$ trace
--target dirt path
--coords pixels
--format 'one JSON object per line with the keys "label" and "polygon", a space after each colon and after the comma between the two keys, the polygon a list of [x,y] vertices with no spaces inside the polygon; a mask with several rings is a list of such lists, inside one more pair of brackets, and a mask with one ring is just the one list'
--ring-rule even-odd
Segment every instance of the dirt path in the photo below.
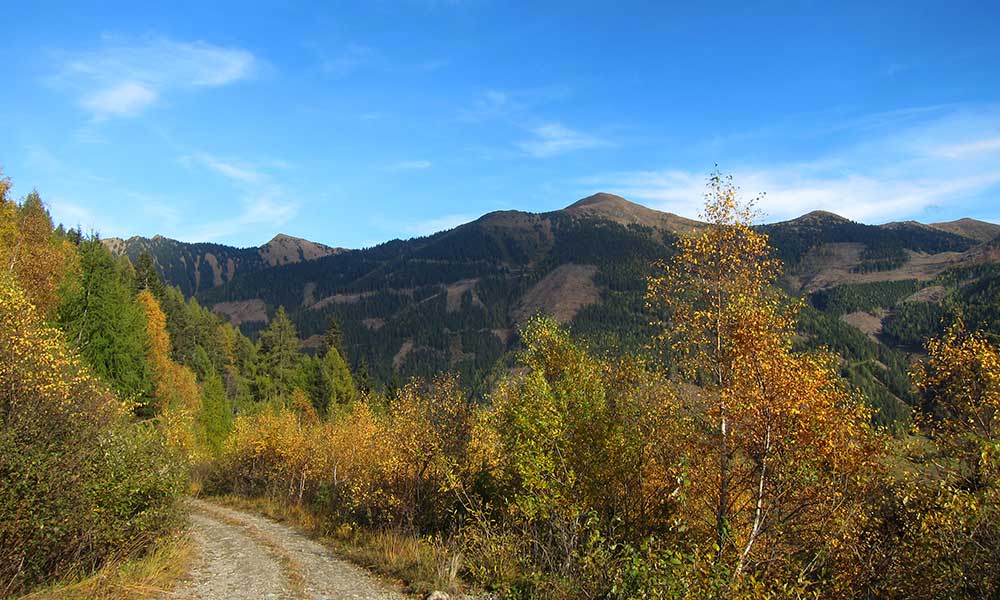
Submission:
{"label": "dirt path", "polygon": [[172,597],[208,600],[251,599],[286,600],[403,600],[407,597],[387,588],[359,567],[334,557],[326,548],[290,528],[259,516],[223,507],[199,500],[191,500],[191,535],[201,555],[185,581]]}

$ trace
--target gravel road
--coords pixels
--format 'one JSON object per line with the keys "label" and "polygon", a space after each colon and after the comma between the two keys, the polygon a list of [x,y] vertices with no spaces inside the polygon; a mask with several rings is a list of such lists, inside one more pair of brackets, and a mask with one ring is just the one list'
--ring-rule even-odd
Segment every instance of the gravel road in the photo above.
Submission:
{"label": "gravel road", "polygon": [[204,600],[231,600],[256,599],[279,600],[403,600],[408,597],[388,588],[359,567],[335,557],[324,547],[292,529],[260,516],[223,507],[200,500],[191,500],[191,536],[198,549],[199,557],[186,579],[171,596]]}

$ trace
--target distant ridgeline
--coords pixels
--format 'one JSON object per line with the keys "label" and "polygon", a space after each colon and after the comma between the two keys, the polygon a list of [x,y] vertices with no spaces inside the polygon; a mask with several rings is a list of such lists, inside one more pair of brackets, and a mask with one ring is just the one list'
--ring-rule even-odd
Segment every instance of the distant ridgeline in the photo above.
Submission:
{"label": "distant ridgeline", "polygon": [[172,285],[178,286],[187,297],[201,290],[221,285],[233,279],[235,275],[335,254],[344,250],[280,234],[264,245],[250,248],[237,248],[213,243],[185,243],[159,236],[151,238],[134,237],[124,240],[117,238],[109,238],[102,240],[113,254],[125,254],[135,264],[143,250],[150,253],[161,276]]}
{"label": "distant ridgeline", "polygon": [[[280,304],[289,312],[307,349],[317,346],[332,314],[341,322],[345,350],[354,368],[361,366],[383,385],[395,385],[410,378],[452,369],[473,387],[489,380],[491,369],[517,345],[516,329],[539,311],[551,314],[600,352],[640,351],[653,336],[643,299],[650,262],[670,254],[675,237],[700,226],[698,222],[643,207],[611,194],[596,194],[559,211],[538,214],[516,211],[494,212],[459,227],[422,238],[390,241],[369,249],[344,251],[281,235],[260,248],[238,249],[212,244],[186,244],[162,238],[107,241],[114,251],[127,253],[133,262],[144,247],[150,251],[163,278],[253,335],[265,326]],[[830,213],[814,212],[793,220],[762,226],[787,268],[781,285],[793,296],[810,298],[800,320],[801,345],[828,348],[843,356],[843,374],[871,400],[885,423],[906,417],[913,396],[907,376],[907,351],[917,351],[926,335],[940,331],[941,318],[961,309],[967,319],[1000,335],[1000,226],[970,219],[930,225],[908,222],[874,226],[856,223]]]}

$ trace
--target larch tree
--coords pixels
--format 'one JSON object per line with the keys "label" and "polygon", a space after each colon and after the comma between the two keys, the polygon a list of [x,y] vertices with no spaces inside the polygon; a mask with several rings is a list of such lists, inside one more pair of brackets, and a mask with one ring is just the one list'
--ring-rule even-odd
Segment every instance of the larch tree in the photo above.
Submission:
{"label": "larch tree", "polygon": [[875,448],[867,411],[839,378],[832,358],[819,354],[802,354],[791,351],[797,305],[784,299],[774,285],[782,266],[772,255],[767,236],[753,229],[754,202],[741,202],[732,179],[715,172],[710,178],[703,215],[706,224],[678,240],[674,258],[656,262],[657,274],[648,280],[647,305],[665,315],[658,339],[668,347],[685,382],[697,386],[696,399],[688,409],[703,421],[690,442],[689,520],[715,548],[717,565],[738,575],[762,576],[782,569],[812,578],[832,565],[822,564],[829,541],[850,535],[852,521],[862,510],[867,475],[876,473]]}
{"label": "larch tree", "polygon": [[171,340],[166,328],[166,316],[152,292],[146,288],[138,294],[136,300],[142,309],[146,318],[148,342],[147,360],[151,369],[153,382],[155,386],[153,412],[159,413],[169,408],[183,408],[192,412],[198,409],[201,393],[193,372],[189,369],[173,361],[171,357]]}

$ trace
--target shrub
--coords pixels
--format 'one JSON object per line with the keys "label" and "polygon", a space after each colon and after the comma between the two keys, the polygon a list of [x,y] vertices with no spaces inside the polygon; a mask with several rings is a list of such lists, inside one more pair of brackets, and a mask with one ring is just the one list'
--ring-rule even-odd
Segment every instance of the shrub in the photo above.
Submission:
{"label": "shrub", "polygon": [[67,349],[60,333],[42,322],[34,307],[9,276],[0,275],[0,498],[0,593],[15,593],[68,571],[95,569],[124,546],[143,548],[175,523],[175,500],[180,492],[183,475],[181,464],[165,445],[160,434],[151,424],[136,423],[128,416],[132,408],[119,401],[101,382],[95,380],[76,355]]}

